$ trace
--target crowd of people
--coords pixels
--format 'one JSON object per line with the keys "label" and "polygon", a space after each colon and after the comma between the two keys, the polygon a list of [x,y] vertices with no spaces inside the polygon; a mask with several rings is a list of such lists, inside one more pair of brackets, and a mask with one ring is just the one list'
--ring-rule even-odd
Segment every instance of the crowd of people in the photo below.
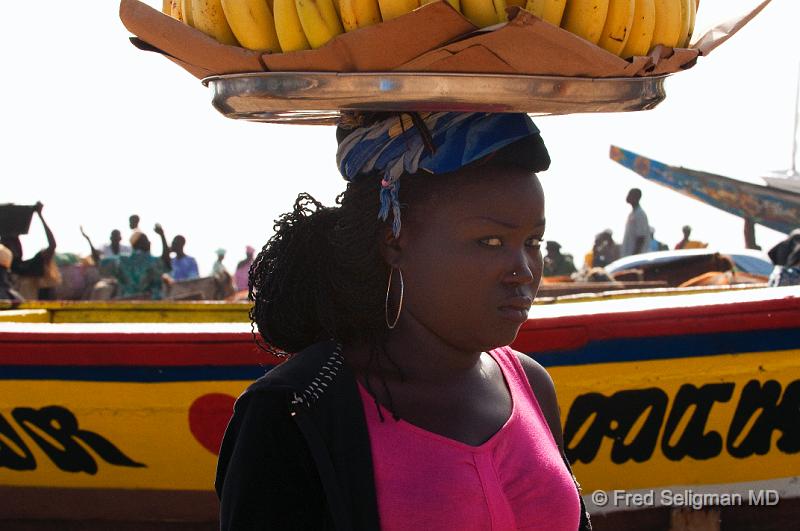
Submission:
{"label": "crowd of people", "polygon": [[[227,253],[221,248],[216,250],[216,258],[209,276],[201,277],[196,258],[186,253],[187,237],[177,234],[169,242],[162,226],[156,223],[153,230],[161,247],[161,252],[154,256],[150,239],[140,227],[140,217],[132,214],[129,218],[129,234],[126,239],[120,229],[111,230],[108,241],[97,247],[81,226],[81,233],[88,243],[89,255],[82,262],[96,272],[83,279],[88,284],[77,298],[98,299],[219,299],[246,298],[249,272],[256,250],[248,244],[232,275],[223,263]],[[606,229],[596,234],[592,249],[586,253],[582,264],[576,264],[572,254],[562,252],[562,245],[554,240],[547,240],[544,261],[544,277],[554,280],[572,280],[581,272],[586,278],[598,279],[597,271],[624,256],[671,249],[668,245],[656,239],[655,231],[641,205],[642,191],[634,187],[627,193],[626,200],[631,209],[626,219],[622,242],[616,242],[612,229]],[[75,255],[56,254],[56,240],[42,213],[42,202],[30,207],[40,222],[47,240],[47,247],[24,259],[20,235],[13,232],[0,234],[0,300],[53,299],[57,297],[57,289],[64,281],[59,266],[74,259]],[[774,285],[800,284],[800,228],[768,252],[776,268],[769,282]],[[692,238],[692,227],[682,226],[683,237],[672,246],[674,250],[707,248],[708,244]]]}
{"label": "crowd of people", "polygon": [[[626,202],[631,208],[625,222],[625,228],[622,241],[618,243],[614,240],[613,231],[607,228],[596,235],[592,249],[585,254],[582,266],[575,266],[573,255],[561,252],[561,245],[556,241],[551,240],[547,242],[544,260],[544,277],[567,277],[577,273],[580,268],[585,272],[598,268],[602,268],[623,257],[643,253],[670,250],[668,245],[656,239],[655,229],[650,223],[646,213],[641,205],[642,193],[640,189],[634,188],[627,193]],[[691,239],[692,228],[688,225],[682,227],[683,238],[674,245],[674,250],[706,248],[709,244]]]}
{"label": "crowd of people", "polygon": [[[622,242],[618,243],[614,240],[612,229],[605,229],[596,235],[593,247],[584,257],[584,262],[580,268],[576,266],[572,255],[561,251],[561,246],[557,241],[549,240],[546,245],[546,254],[544,258],[544,277],[554,280],[568,279],[601,280],[609,280],[608,276],[603,274],[602,269],[622,257],[650,252],[670,250],[668,245],[656,239],[654,227],[650,224],[646,213],[641,205],[642,193],[640,189],[634,188],[629,190],[625,200],[631,209],[626,219]],[[787,238],[770,249],[768,255],[774,267],[768,281],[769,286],[800,285],[800,229],[791,232]],[[692,227],[685,224],[682,228],[683,237],[674,245],[673,250],[687,250],[708,248],[708,243],[692,239]]]}
{"label": "crowd of people", "polygon": [[239,261],[232,275],[223,263],[226,254],[225,248],[216,249],[216,260],[209,275],[202,278],[196,259],[186,253],[186,236],[176,234],[169,243],[163,227],[156,223],[153,230],[161,248],[160,254],[153,254],[151,238],[140,227],[140,217],[134,214],[129,217],[129,235],[126,240],[119,229],[111,230],[108,241],[97,247],[81,226],[80,231],[89,246],[89,254],[82,259],[71,253],[57,254],[55,236],[42,216],[43,205],[37,202],[32,211],[38,216],[47,238],[48,246],[30,258],[24,259],[19,230],[6,229],[0,236],[0,300],[20,301],[26,299],[50,300],[56,298],[57,288],[65,282],[61,272],[66,266],[80,264],[83,273],[77,281],[85,285],[77,286],[78,298],[97,300],[112,299],[142,300],[175,299],[231,299],[247,291],[248,273],[254,259],[255,249],[247,245],[244,258]]}

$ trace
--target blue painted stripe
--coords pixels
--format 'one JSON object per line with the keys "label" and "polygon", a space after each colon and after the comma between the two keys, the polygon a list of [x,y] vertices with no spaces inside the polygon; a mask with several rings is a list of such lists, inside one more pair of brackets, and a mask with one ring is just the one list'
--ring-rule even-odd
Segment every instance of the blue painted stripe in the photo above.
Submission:
{"label": "blue painted stripe", "polygon": [[[529,354],[545,367],[597,364],[620,362],[686,358],[729,354],[789,350],[800,350],[800,328],[638,338],[624,338],[594,341],[579,349]],[[252,365],[232,366],[31,366],[7,365],[0,367],[0,380],[57,380],[103,382],[138,382],[142,383],[208,381],[252,381],[265,374],[272,367]]]}
{"label": "blue painted stripe", "polygon": [[597,364],[605,363],[698,357],[740,353],[761,352],[800,349],[800,328],[764,330],[691,335],[665,336],[638,338],[622,338],[591,342],[579,349],[528,354],[545,367]]}
{"label": "blue painted stripe", "polygon": [[264,375],[271,367],[254,365],[244,366],[128,366],[16,366],[0,366],[0,380],[61,380],[95,382],[133,382],[144,383],[206,381],[252,381]]}

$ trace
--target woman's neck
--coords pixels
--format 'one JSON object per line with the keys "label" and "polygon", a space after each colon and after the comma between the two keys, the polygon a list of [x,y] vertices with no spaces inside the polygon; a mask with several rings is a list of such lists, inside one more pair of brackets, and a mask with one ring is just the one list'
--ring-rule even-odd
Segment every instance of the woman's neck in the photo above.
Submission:
{"label": "woman's neck", "polygon": [[408,315],[404,317],[401,324],[389,334],[385,344],[385,352],[388,360],[384,359],[378,364],[372,358],[371,347],[365,344],[345,346],[343,353],[345,358],[356,372],[384,377],[388,380],[399,379],[406,381],[445,382],[462,376],[480,365],[481,350],[467,350],[451,344]]}

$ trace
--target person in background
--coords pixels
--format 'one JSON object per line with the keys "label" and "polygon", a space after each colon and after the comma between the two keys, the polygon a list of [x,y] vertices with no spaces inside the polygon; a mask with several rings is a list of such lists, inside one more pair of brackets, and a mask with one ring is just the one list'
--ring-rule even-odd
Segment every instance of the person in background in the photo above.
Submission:
{"label": "person in background", "polygon": [[774,265],[774,269],[769,278],[768,285],[772,287],[785,286],[800,285],[800,228],[792,231],[785,240],[774,246],[768,253],[768,254]]}
{"label": "person in background", "polygon": [[93,244],[90,238],[86,233],[82,225],[80,227],[81,234],[86,240],[90,247],[92,257],[96,265],[100,264],[102,258],[107,258],[116,259],[123,255],[127,255],[131,254],[131,250],[130,246],[121,244],[121,232],[117,229],[111,230],[109,243],[104,245],[100,251]]}
{"label": "person in background", "polygon": [[682,226],[683,239],[676,244],[674,248],[675,250],[688,249],[706,248],[709,244],[698,241],[691,240],[690,237],[692,229],[689,225]]}
{"label": "person in background", "polygon": [[138,215],[134,214],[129,217],[129,226],[131,233],[130,239],[132,240],[135,234],[143,232],[139,228],[140,218]]}
{"label": "person in background", "polygon": [[557,241],[549,240],[546,244],[547,253],[543,260],[544,261],[543,270],[543,276],[547,277],[571,275],[577,271],[574,265],[572,256],[568,254],[561,254],[561,246]]}
{"label": "person in background", "polygon": [[[93,244],[90,238],[86,233],[82,225],[80,227],[81,235],[85,238],[89,245],[93,263],[97,267],[100,278],[105,278],[114,277],[119,263],[119,257],[123,254],[118,240],[116,244],[116,253],[114,252],[115,232],[118,237],[121,231],[113,230],[111,234],[111,245],[106,245],[103,252],[99,251]],[[107,247],[109,252],[104,252]],[[130,249],[128,246],[129,252],[125,254],[130,254]]]}
{"label": "person in background", "polygon": [[658,251],[662,251],[667,250],[670,248],[662,242],[658,241],[655,237],[655,228],[651,226],[650,229],[650,238],[649,251],[653,252]]}
{"label": "person in background", "polygon": [[249,271],[252,263],[253,263],[255,250],[252,246],[248,245],[245,250],[246,252],[246,258],[238,263],[235,272],[234,277],[235,291],[241,291],[248,290]]}
{"label": "person in background", "polygon": [[121,243],[122,239],[120,230],[114,228],[110,234],[109,243],[103,245],[101,251],[104,257],[113,256],[127,255],[131,254],[131,247]]}
{"label": "person in background", "polygon": [[216,250],[217,259],[212,268],[212,277],[215,279],[217,288],[214,298],[218,300],[226,299],[235,293],[233,278],[227,270],[223,263],[226,253],[225,249],[220,248]]}
{"label": "person in background", "polygon": [[171,258],[171,267],[172,271],[170,276],[173,280],[178,281],[194,279],[199,277],[199,269],[195,258],[186,254],[184,249],[186,242],[185,236],[177,235],[173,239],[170,248],[171,252],[175,253],[175,256]]}
{"label": "person in background", "polygon": [[132,254],[128,256],[121,256],[114,275],[119,283],[119,298],[137,298],[160,299],[162,295],[163,275],[171,270],[170,254],[162,226],[157,224],[154,231],[161,237],[162,245],[162,252],[161,257],[155,257],[150,254],[151,244],[145,233],[139,231],[134,233],[131,237]]}
{"label": "person in background", "polygon": [[217,259],[212,267],[212,276],[216,276],[218,277],[229,274],[223,263],[223,261],[226,255],[226,250],[219,247],[215,252]]}
{"label": "person in background", "polygon": [[31,292],[30,296],[42,300],[51,300],[54,296],[54,289],[61,281],[60,275],[54,261],[56,246],[56,241],[50,228],[44,219],[42,214],[43,206],[42,202],[37,202],[34,209],[42,224],[48,244],[47,248],[39,251],[31,258],[24,261],[22,245],[18,235],[0,235],[0,243],[10,250],[13,256],[11,267],[11,272],[18,277],[20,282],[26,284],[29,289],[25,290],[19,288],[24,292]]}
{"label": "person in background", "polygon": [[5,246],[0,243],[0,300],[4,301],[21,302],[25,299],[15,290],[13,288],[10,277],[10,270],[13,259],[13,253]]}
{"label": "person in background", "polygon": [[616,260],[620,257],[620,247],[613,239],[613,233],[611,229],[607,229],[596,235],[593,249],[591,253],[592,257],[591,261],[588,265],[591,267],[604,267]]}
{"label": "person in background", "polygon": [[640,204],[642,193],[640,189],[636,188],[631,188],[627,194],[626,201],[632,209],[626,221],[625,229],[621,251],[621,257],[647,252],[649,248],[650,238],[650,227],[647,216]]}

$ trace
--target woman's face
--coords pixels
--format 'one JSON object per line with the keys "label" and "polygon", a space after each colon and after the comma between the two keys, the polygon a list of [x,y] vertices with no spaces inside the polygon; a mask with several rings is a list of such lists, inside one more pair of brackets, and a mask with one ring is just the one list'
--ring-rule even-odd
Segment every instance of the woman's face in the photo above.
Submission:
{"label": "woman's face", "polygon": [[542,274],[541,242],[545,228],[543,191],[536,175],[520,167],[475,167],[450,180],[452,184],[427,198],[404,219],[394,264],[402,269],[405,287],[402,319],[412,318],[450,345],[465,350],[485,350],[511,343],[528,314],[528,309],[537,291]]}

